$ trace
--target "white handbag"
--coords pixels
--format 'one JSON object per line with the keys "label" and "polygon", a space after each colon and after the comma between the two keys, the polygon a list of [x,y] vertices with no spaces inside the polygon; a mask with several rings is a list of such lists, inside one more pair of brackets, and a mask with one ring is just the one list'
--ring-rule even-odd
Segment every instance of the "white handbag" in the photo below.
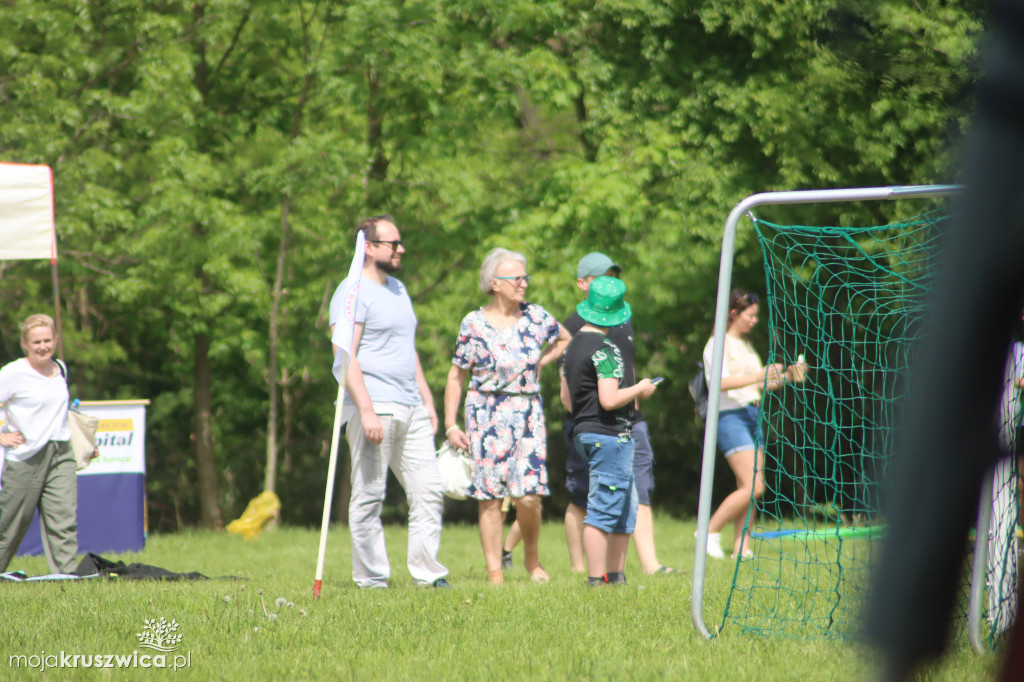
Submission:
{"label": "white handbag", "polygon": [[94,458],[98,457],[99,453],[96,443],[96,434],[100,418],[82,413],[76,408],[71,408],[68,413],[68,422],[71,434],[70,442],[76,461],[76,468],[80,471],[88,466]]}
{"label": "white handbag", "polygon": [[444,493],[447,497],[458,500],[466,500],[468,487],[472,484],[475,468],[475,462],[466,451],[455,448],[446,440],[436,454],[437,464],[440,471],[444,489]]}
{"label": "white handbag", "polygon": [[[76,461],[76,469],[80,471],[87,467],[93,460],[99,456],[99,451],[96,445],[96,435],[100,418],[80,412],[79,402],[76,398],[70,405],[67,416],[70,433],[70,446]],[[68,376],[64,363],[58,360],[54,360],[66,384]]]}

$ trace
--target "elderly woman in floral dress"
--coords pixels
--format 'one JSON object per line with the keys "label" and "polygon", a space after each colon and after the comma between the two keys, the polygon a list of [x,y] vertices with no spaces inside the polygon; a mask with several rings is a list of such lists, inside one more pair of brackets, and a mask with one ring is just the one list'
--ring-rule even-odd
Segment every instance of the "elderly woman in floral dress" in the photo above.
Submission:
{"label": "elderly woman in floral dress", "polygon": [[[446,434],[451,445],[471,451],[476,464],[474,480],[467,493],[478,501],[480,535],[490,583],[503,584],[501,502],[506,495],[516,500],[516,514],[523,538],[526,569],[535,582],[547,582],[548,576],[539,562],[538,542],[541,519],[541,496],[549,494],[546,466],[546,432],[538,370],[561,357],[571,338],[554,317],[538,305],[524,302],[529,280],[524,255],[498,247],[487,254],[480,270],[480,289],[492,299],[482,307],[471,312],[462,320],[444,398]],[[467,376],[471,378],[465,401],[465,431],[457,425],[458,408]]]}

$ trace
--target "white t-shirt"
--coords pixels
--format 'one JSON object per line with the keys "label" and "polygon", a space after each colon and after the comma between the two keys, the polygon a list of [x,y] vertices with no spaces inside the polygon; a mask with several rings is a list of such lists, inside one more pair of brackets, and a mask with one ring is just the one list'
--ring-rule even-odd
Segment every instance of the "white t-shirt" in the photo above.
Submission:
{"label": "white t-shirt", "polygon": [[[725,338],[722,378],[745,375],[764,370],[760,358],[749,341],[745,339],[738,339],[727,334]],[[761,396],[761,382],[744,387],[720,392],[719,411],[738,409],[759,400]],[[713,348],[713,337],[707,343],[703,352],[703,357],[706,379],[710,384]]]}
{"label": "white t-shirt", "polygon": [[5,410],[5,431],[19,431],[25,438],[25,442],[18,446],[5,449],[4,459],[10,461],[24,461],[41,450],[51,441],[66,441],[71,438],[67,420],[69,397],[67,385],[63,375],[58,369],[52,377],[46,377],[34,369],[26,358],[20,358],[0,368],[0,398]]}

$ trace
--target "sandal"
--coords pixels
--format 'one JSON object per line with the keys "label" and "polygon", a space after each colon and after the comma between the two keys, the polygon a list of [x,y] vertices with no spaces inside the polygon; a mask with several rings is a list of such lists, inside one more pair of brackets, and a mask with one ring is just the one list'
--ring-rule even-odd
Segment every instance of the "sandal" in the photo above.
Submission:
{"label": "sandal", "polygon": [[678,569],[673,568],[665,566],[661,566],[653,572],[656,574],[670,574],[679,573]]}

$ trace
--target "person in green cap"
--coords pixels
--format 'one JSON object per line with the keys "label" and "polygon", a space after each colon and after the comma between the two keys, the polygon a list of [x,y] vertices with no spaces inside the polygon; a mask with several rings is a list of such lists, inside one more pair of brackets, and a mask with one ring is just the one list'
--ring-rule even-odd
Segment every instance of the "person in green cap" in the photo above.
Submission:
{"label": "person in green cap", "polygon": [[585,324],[573,337],[565,353],[562,370],[561,400],[573,419],[573,443],[587,463],[590,478],[583,535],[583,543],[588,565],[588,585],[626,583],[625,564],[629,538],[635,527],[638,502],[633,477],[633,455],[632,424],[635,399],[650,397],[657,388],[647,377],[623,389],[624,365],[621,350],[606,337],[608,328],[623,324],[631,318],[631,309],[624,299],[626,285],[617,278],[602,276],[591,282],[587,298],[576,307]]}

